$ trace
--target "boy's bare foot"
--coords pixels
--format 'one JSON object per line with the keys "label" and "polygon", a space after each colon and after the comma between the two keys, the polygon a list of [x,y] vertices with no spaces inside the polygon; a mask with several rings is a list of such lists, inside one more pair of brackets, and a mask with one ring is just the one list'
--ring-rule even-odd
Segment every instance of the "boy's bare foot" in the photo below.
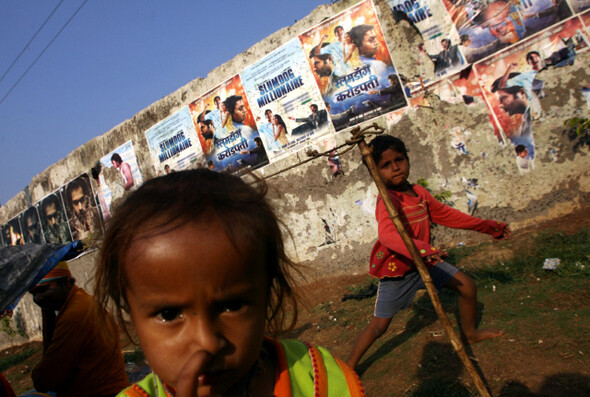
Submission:
{"label": "boy's bare foot", "polygon": [[470,335],[462,334],[463,340],[471,344],[477,343],[487,339],[489,339],[504,335],[504,331],[494,328],[488,328],[486,329],[475,330],[473,334]]}

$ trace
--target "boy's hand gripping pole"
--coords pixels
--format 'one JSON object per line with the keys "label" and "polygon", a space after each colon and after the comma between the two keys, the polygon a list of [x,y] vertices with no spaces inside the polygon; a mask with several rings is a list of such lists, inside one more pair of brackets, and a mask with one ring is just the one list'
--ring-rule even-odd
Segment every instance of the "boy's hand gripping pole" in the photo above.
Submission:
{"label": "boy's hand gripping pole", "polygon": [[357,144],[366,163],[388,212],[390,218],[395,226],[408,250],[425,285],[436,312],[444,327],[458,356],[469,373],[481,396],[489,397],[490,394],[483,381],[480,375],[465,351],[464,345],[455,332],[441,303],[435,287],[430,276],[429,272],[420,255],[415,245],[400,219],[398,214],[389,197],[386,186],[381,179],[376,165],[374,161],[369,148],[364,140],[364,134],[368,133],[368,129],[373,129],[377,131],[370,131],[371,134],[380,134],[384,132],[384,129],[376,124],[364,128],[356,127],[351,132],[353,136],[351,143]]}

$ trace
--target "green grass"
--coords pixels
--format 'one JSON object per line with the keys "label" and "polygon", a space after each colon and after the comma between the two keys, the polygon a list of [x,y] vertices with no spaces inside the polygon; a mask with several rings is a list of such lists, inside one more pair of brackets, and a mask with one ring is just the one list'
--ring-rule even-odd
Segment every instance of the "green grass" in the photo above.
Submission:
{"label": "green grass", "polygon": [[26,348],[20,352],[3,357],[0,358],[0,372],[2,372],[9,368],[13,367],[13,366],[18,364],[25,360],[37,352],[42,348],[38,347],[31,346]]}
{"label": "green grass", "polygon": [[[526,282],[538,279],[548,279],[552,280],[563,279],[587,279],[590,275],[590,236],[588,230],[584,230],[576,234],[568,235],[560,232],[554,233],[542,233],[535,237],[531,248],[522,252],[517,252],[513,258],[505,261],[499,261],[493,264],[481,267],[468,273],[477,281],[478,285],[489,286],[496,284],[508,284]],[[557,270],[543,270],[543,265],[546,258],[560,258],[561,264]],[[451,258],[450,263],[462,259],[463,255],[468,254],[464,248],[450,249]]]}

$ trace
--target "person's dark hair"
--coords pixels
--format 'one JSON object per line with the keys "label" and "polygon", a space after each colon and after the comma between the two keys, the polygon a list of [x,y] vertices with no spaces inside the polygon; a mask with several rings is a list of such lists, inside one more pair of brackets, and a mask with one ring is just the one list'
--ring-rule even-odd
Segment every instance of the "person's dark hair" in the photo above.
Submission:
{"label": "person's dark hair", "polygon": [[198,115],[197,120],[199,122],[203,122],[201,121],[206,120],[204,118],[207,114],[211,112],[210,110],[207,110],[203,112]]}
{"label": "person's dark hair", "polygon": [[274,114],[273,117],[275,117],[277,120],[279,125],[283,126],[285,133],[288,133],[287,127],[282,117],[278,114]]}
{"label": "person's dark hair", "polygon": [[266,109],[264,112],[265,117],[269,112],[272,114],[272,110],[270,109]]}
{"label": "person's dark hair", "polygon": [[[309,57],[310,59],[316,57],[325,62],[329,58],[332,62],[333,60],[332,55],[329,53],[321,54],[320,55],[319,50],[317,45],[310,50]],[[325,47],[329,45],[330,43],[325,42],[321,45],[320,49]]]}
{"label": "person's dark hair", "polygon": [[446,44],[447,42],[450,47],[451,43],[451,40],[447,38],[445,38],[441,40],[441,44],[446,42]]}
{"label": "person's dark hair", "polygon": [[250,184],[235,176],[206,169],[183,170],[146,181],[138,190],[131,193],[115,211],[110,221],[99,256],[95,276],[95,297],[101,308],[107,308],[112,301],[116,316],[125,331],[125,313],[129,313],[127,295],[128,282],[125,273],[127,251],[139,234],[165,232],[182,226],[188,223],[210,223],[216,218],[224,229],[229,239],[239,253],[245,255],[261,246],[264,251],[267,276],[268,304],[266,318],[266,329],[272,335],[282,330],[286,320],[286,309],[290,303],[288,329],[292,329],[297,319],[297,304],[294,289],[295,283],[291,275],[292,271],[296,271],[294,262],[286,255],[280,221],[265,197],[267,189],[265,182],[252,175],[256,183]]}
{"label": "person's dark hair", "polygon": [[38,213],[36,208],[34,207],[30,207],[24,212],[23,216],[23,220],[25,223],[24,225],[26,229],[26,219],[28,219],[32,218],[38,221]]}
{"label": "person's dark hair", "polygon": [[210,130],[206,133],[201,132],[201,134],[205,140],[208,140],[213,138],[214,134],[214,129],[213,121],[208,119],[205,119],[197,121],[207,126]]}
{"label": "person's dark hair", "polygon": [[90,194],[90,190],[87,182],[84,178],[80,177],[76,179],[69,183],[66,189],[66,197],[68,202],[70,206],[72,205],[71,200],[71,193],[75,190],[82,188],[83,194],[85,196],[89,196]]}
{"label": "person's dark hair", "polygon": [[310,109],[311,109],[315,108],[317,112],[319,109],[317,104],[312,104],[311,106],[310,104]]}
{"label": "person's dark hair", "polygon": [[254,142],[260,144],[258,145],[263,146],[263,143],[261,138],[259,137],[255,137],[254,140]]}
{"label": "person's dark hair", "polygon": [[362,42],[366,33],[374,28],[372,25],[364,24],[355,26],[348,32],[350,36],[352,42],[356,45],[359,50],[362,46]]}
{"label": "person's dark hair", "polygon": [[114,153],[111,157],[111,162],[115,161],[119,163],[121,163],[123,162],[121,157],[118,153]]}
{"label": "person's dark hair", "polygon": [[100,173],[102,169],[102,165],[99,159],[91,169],[91,174],[93,179],[98,180],[99,178]]}
{"label": "person's dark hair", "polygon": [[515,149],[516,154],[518,155],[526,150],[527,150],[526,146],[522,144],[520,144],[516,146]]}
{"label": "person's dark hair", "polygon": [[236,104],[238,101],[243,99],[242,96],[238,95],[232,95],[226,99],[225,102],[227,109],[230,113],[231,114],[233,115],[235,108]]}
{"label": "person's dark hair", "polygon": [[[403,141],[396,137],[389,135],[379,135],[372,140],[368,145],[371,152],[371,155],[376,164],[380,161],[382,155],[387,149],[392,149],[402,154],[409,160],[408,151]],[[363,157],[363,163],[366,167],[367,165]]]}
{"label": "person's dark hair", "polygon": [[469,40],[470,40],[470,36],[468,34],[464,34],[460,36],[460,43],[462,44]]}
{"label": "person's dark hair", "polygon": [[44,199],[41,205],[43,216],[46,217],[45,212],[46,214],[46,208],[51,205],[55,205],[56,211],[60,212],[60,202],[56,194],[52,194],[50,195]]}
{"label": "person's dark hair", "polygon": [[[519,92],[521,91],[522,87],[518,86],[506,87],[501,87],[499,86],[501,79],[502,81],[502,76],[493,82],[491,88],[491,92],[493,93],[499,90],[501,90],[511,94],[514,96],[515,95]],[[521,73],[515,72],[509,74],[508,79],[511,79],[519,75]]]}
{"label": "person's dark hair", "polygon": [[334,28],[333,32],[335,33],[339,28],[343,30],[345,29],[340,25],[338,25]]}
{"label": "person's dark hair", "polygon": [[540,53],[537,51],[531,51],[527,53],[526,58],[527,63],[531,63],[532,57],[533,55],[537,55],[537,56],[541,57]]}

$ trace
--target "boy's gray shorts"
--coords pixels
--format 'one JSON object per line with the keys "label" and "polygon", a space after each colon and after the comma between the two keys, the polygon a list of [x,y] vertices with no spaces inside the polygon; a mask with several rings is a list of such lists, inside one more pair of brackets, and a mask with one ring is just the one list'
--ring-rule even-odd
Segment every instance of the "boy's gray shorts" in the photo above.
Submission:
{"label": "boy's gray shorts", "polygon": [[[417,290],[426,288],[419,274],[415,269],[407,273],[402,277],[380,279],[375,307],[374,316],[380,318],[392,318],[398,311],[409,307],[413,300]],[[445,284],[458,272],[457,268],[446,262],[441,262],[429,269],[430,275],[437,290],[440,291]]]}

